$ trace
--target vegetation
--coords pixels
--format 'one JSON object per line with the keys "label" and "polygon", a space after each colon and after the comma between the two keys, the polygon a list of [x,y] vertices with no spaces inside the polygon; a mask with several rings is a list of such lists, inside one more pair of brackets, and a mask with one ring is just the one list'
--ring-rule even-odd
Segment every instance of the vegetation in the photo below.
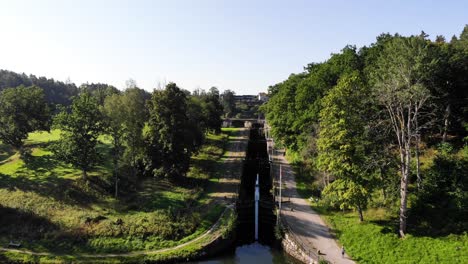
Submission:
{"label": "vegetation", "polygon": [[[126,252],[163,249],[185,243],[201,235],[216,222],[224,208],[216,197],[217,188],[211,178],[219,178],[224,150],[230,131],[220,131],[222,110],[218,89],[191,94],[170,83],[164,90],[155,90],[151,96],[131,82],[123,93],[105,84],[83,84],[64,106],[45,100],[43,90],[35,86],[6,88],[0,92],[2,135],[0,146],[0,244],[6,245],[11,241],[20,241],[24,249],[49,253],[45,256],[29,256],[30,260],[65,260],[80,259],[84,254]],[[188,246],[162,254],[143,257],[147,259],[194,255],[208,239],[204,238]],[[7,257],[8,261],[24,257],[14,253],[1,254],[1,260]],[[29,155],[20,155],[19,148],[29,149]],[[35,130],[49,130],[49,120],[53,120],[51,132]],[[31,78],[23,75],[19,81],[26,82]],[[1,71],[8,76],[18,76],[13,73]],[[62,254],[74,256],[58,257]],[[54,111],[48,111],[50,105]]]}
{"label": "vegetation", "polygon": [[[411,218],[410,225],[412,232],[401,239],[398,234],[399,223],[396,216],[397,208],[393,210],[383,207],[378,207],[379,201],[371,201],[371,208],[363,211],[364,221],[359,221],[357,215],[349,210],[334,210],[326,200],[327,199],[310,199],[311,206],[321,215],[341,244],[345,246],[348,254],[359,263],[465,263],[467,257],[463,250],[468,242],[468,236],[462,227],[458,226],[459,235],[454,225],[460,225],[461,221],[446,215],[448,211],[438,212],[428,210],[423,213],[419,212]],[[312,178],[300,173],[299,169],[300,163],[295,163],[296,178],[299,194],[304,197],[314,197],[317,185]],[[432,154],[421,157],[425,160],[433,158]],[[415,195],[411,193],[410,200],[414,202]],[[460,217],[460,213],[454,214]],[[439,218],[435,221],[431,218]],[[427,207],[428,203],[423,205]],[[417,215],[418,219],[414,220]]]}
{"label": "vegetation", "polygon": [[23,147],[24,141],[27,137],[28,133],[37,130],[44,130],[48,129],[49,112],[45,101],[42,89],[35,86],[28,87],[20,86],[16,88],[9,88],[0,92],[0,139],[5,143],[10,145],[23,155]]}
{"label": "vegetation", "polygon": [[[26,142],[27,146],[32,148],[32,156],[28,163],[13,156],[3,161],[0,167],[0,210],[2,214],[0,244],[7,244],[11,240],[21,240],[24,248],[42,252],[76,254],[87,253],[124,252],[171,247],[188,241],[207,231],[225,208],[213,201],[205,190],[210,178],[214,178],[222,163],[221,158],[227,138],[225,134],[215,135],[210,134],[204,146],[196,156],[187,176],[188,184],[178,185],[164,179],[157,180],[141,178],[134,192],[127,191],[120,199],[114,199],[109,191],[112,190],[112,163],[108,162],[90,172],[87,185],[83,185],[79,180],[81,176],[80,171],[65,163],[58,161],[56,156],[47,149],[60,137],[61,132],[55,130],[50,133],[32,133]],[[100,137],[105,142],[98,145],[99,153],[110,160],[112,150],[110,140]],[[8,149],[7,145],[2,145],[3,151]]]}
{"label": "vegetation", "polygon": [[64,109],[54,117],[54,127],[62,131],[61,138],[53,147],[54,154],[58,159],[71,164],[82,171],[83,180],[87,180],[87,172],[92,170],[93,166],[99,162],[100,156],[96,147],[99,135],[103,133],[104,127],[102,114],[99,110],[96,99],[87,92],[84,92],[74,99],[70,109]]}
{"label": "vegetation", "polygon": [[377,37],[377,42],[359,49],[349,45],[325,62],[308,64],[303,73],[293,74],[286,80],[269,88],[270,101],[262,107],[277,142],[286,147],[289,159],[295,163],[298,193],[312,201],[313,207],[323,215],[351,256],[360,263],[442,263],[467,262],[467,256],[463,253],[468,241],[466,219],[468,204],[468,147],[467,143],[468,127],[467,113],[468,25],[458,38],[454,36],[449,43],[440,35],[432,42],[425,33],[408,37],[384,34]]}

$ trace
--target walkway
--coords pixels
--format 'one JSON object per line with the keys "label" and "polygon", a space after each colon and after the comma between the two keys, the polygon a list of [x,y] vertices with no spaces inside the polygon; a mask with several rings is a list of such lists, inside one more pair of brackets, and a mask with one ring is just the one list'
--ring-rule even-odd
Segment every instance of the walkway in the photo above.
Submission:
{"label": "walkway", "polygon": [[[347,254],[343,259],[341,252],[341,246],[339,246],[331,234],[328,227],[316,212],[312,210],[307,200],[300,197],[296,189],[296,184],[294,174],[291,166],[282,154],[285,152],[276,150],[273,156],[274,165],[273,166],[273,174],[275,179],[278,179],[280,163],[282,170],[283,192],[282,190],[283,201],[287,201],[282,204],[282,209],[281,216],[288,225],[290,230],[293,234],[301,243],[304,248],[319,250],[321,259],[324,259],[334,264],[349,264],[354,263]],[[272,142],[268,140],[268,148],[270,154]]]}

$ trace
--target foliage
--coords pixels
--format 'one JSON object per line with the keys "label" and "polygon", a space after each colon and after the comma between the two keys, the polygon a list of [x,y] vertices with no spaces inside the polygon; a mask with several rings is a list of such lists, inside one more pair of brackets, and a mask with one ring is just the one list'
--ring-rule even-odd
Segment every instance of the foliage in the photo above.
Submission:
{"label": "foliage", "polygon": [[235,106],[235,100],[234,96],[235,94],[233,91],[229,90],[225,90],[222,95],[221,98],[221,103],[224,110],[224,114],[227,118],[231,117],[232,113],[234,112]]}
{"label": "foliage", "polygon": [[[357,190],[365,190],[371,206],[384,206],[393,212],[397,203],[400,204],[400,235],[405,236],[406,220],[411,224],[410,230],[414,231],[420,216],[429,219],[430,214],[436,218],[437,210],[432,208],[442,208],[442,204],[436,204],[430,200],[440,198],[445,206],[453,209],[450,214],[454,220],[450,225],[463,227],[462,218],[467,211],[454,204],[462,204],[465,177],[456,175],[468,175],[459,155],[449,155],[444,158],[431,156],[435,146],[442,142],[450,142],[454,148],[454,153],[459,153],[468,131],[464,129],[467,114],[466,99],[468,95],[466,91],[468,62],[468,26],[465,26],[461,35],[447,42],[440,35],[432,42],[424,32],[419,35],[406,37],[398,34],[380,34],[374,43],[359,49],[348,45],[339,54],[333,54],[325,62],[308,64],[303,72],[292,74],[284,81],[269,87],[269,101],[260,108],[264,113],[276,142],[287,148],[287,153],[300,157],[300,179],[311,177],[306,183],[298,183],[299,192],[308,196],[321,197],[311,193],[324,188],[329,182],[338,179],[337,186],[328,187],[327,194],[331,195],[331,189],[345,193],[343,186],[348,186],[352,180]],[[436,191],[431,189],[431,184],[445,186]],[[360,77],[354,84],[350,80],[352,75]],[[429,222],[425,227],[438,229]],[[338,198],[334,192],[335,197],[322,197],[326,199]],[[349,85],[343,85],[346,79]]]}
{"label": "foliage", "polygon": [[454,152],[452,146],[448,143],[442,143],[439,147],[432,165],[427,171],[420,191],[417,195],[416,200],[410,214],[419,220],[410,222],[418,229],[424,230],[424,233],[435,234],[461,233],[467,230],[468,226],[465,220],[468,204],[468,177],[465,175],[468,170],[468,156],[462,154],[462,149],[459,154]]}
{"label": "foliage", "polygon": [[187,95],[173,83],[169,83],[164,90],[154,90],[149,106],[150,118],[148,124],[148,130],[146,136],[148,143],[147,155],[149,159],[148,165],[155,176],[165,176],[171,178],[183,176],[188,170],[191,153],[195,151],[199,145],[195,137],[198,133],[189,119],[187,109]]}
{"label": "foliage", "polygon": [[[70,259],[80,258],[80,254],[150,250],[175,246],[190,241],[207,231],[218,219],[225,206],[214,204],[207,196],[209,191],[217,196],[218,189],[206,190],[205,183],[209,178],[214,178],[218,170],[222,170],[222,165],[208,166],[221,159],[227,138],[225,134],[208,135],[208,139],[198,155],[192,157],[195,161],[190,168],[199,173],[189,174],[186,180],[191,183],[186,186],[180,186],[165,180],[143,179],[135,192],[125,192],[118,201],[110,196],[112,185],[111,179],[112,164],[96,168],[88,174],[96,177],[89,177],[89,185],[79,184],[80,172],[58,161],[53,153],[47,150],[48,146],[59,139],[60,131],[55,130],[50,133],[31,133],[25,145],[32,149],[32,162],[27,164],[10,156],[0,167],[0,209],[1,219],[0,244],[8,244],[9,238],[22,239],[24,249],[42,252],[51,252],[50,260],[56,258],[55,254],[67,254]],[[111,141],[100,136],[102,143],[97,146],[98,152],[107,160],[111,160]],[[192,243],[190,247],[184,247],[184,251],[196,252],[198,249]],[[171,258],[184,255],[176,250]],[[205,238],[196,243],[206,243]],[[1,150],[6,146],[0,144]]]}
{"label": "foliage", "polygon": [[44,98],[44,94],[42,89],[35,86],[28,87],[22,86],[15,88],[7,88],[0,92],[0,138],[4,143],[9,144],[18,150],[21,150],[25,140],[30,132],[37,130],[48,130],[49,125],[49,111]]}
{"label": "foliage", "polygon": [[103,118],[98,106],[96,99],[92,97],[89,93],[84,92],[74,99],[68,113],[67,109],[63,109],[54,119],[54,126],[62,131],[61,138],[54,146],[53,150],[58,159],[71,164],[82,171],[84,180],[87,178],[87,172],[91,170],[95,164],[99,162],[100,155],[97,150],[96,146],[98,142],[98,137],[103,131]]}
{"label": "foliage", "polygon": [[363,88],[363,84],[359,79],[358,73],[343,76],[337,85],[329,91],[322,101],[323,106],[320,112],[320,128],[319,137],[317,141],[318,153],[317,160],[318,168],[332,174],[339,179],[325,187],[323,194],[335,197],[334,202],[340,203],[340,208],[344,208],[350,206],[357,207],[362,221],[362,209],[366,206],[368,198],[368,193],[372,188],[369,182],[369,175],[371,173],[366,171],[366,155],[367,145],[369,141],[366,137],[366,126],[364,116],[366,104],[363,99],[366,92]]}
{"label": "foliage", "polygon": [[0,91],[6,88],[16,87],[21,85],[28,86],[36,86],[42,88],[44,92],[44,96],[47,103],[52,104],[69,105],[72,97],[78,94],[78,90],[75,84],[67,82],[56,81],[53,79],[49,79],[45,77],[37,77],[33,75],[19,74],[10,71],[4,70],[0,70]]}

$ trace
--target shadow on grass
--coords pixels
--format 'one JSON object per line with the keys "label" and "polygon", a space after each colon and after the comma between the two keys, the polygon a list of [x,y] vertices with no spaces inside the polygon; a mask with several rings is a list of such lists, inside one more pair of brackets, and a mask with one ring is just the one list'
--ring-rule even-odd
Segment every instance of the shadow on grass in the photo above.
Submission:
{"label": "shadow on grass", "polygon": [[13,208],[8,208],[0,206],[0,234],[0,238],[8,244],[4,245],[1,245],[7,247],[10,240],[17,242],[21,242],[21,248],[26,248],[35,251],[44,251],[57,253],[69,251],[76,245],[81,245],[86,243],[86,237],[79,232],[70,232],[62,230],[59,225],[53,223],[48,219],[30,212],[26,212]]}
{"label": "shadow on grass", "polygon": [[0,215],[2,216],[0,219],[0,233],[2,236],[14,241],[36,240],[44,237],[44,234],[55,231],[59,230],[58,226],[52,223],[46,218],[38,216],[36,214],[29,212],[24,212],[14,208],[0,207]]}
{"label": "shadow on grass", "polygon": [[414,236],[421,237],[433,237],[431,238],[444,237],[452,234],[461,235],[468,230],[468,209],[444,208],[427,208],[423,211],[415,212],[410,212],[408,220],[408,232]]}
{"label": "shadow on grass", "polygon": [[74,180],[57,177],[56,173],[52,173],[48,176],[41,178],[30,178],[26,175],[19,175],[14,177],[9,175],[1,174],[0,172],[0,189],[7,189],[11,191],[18,190],[16,189],[26,192],[34,192],[42,196],[51,197],[58,201],[73,205],[89,206],[90,204],[98,201],[98,197],[86,191]]}
{"label": "shadow on grass", "polygon": [[0,165],[1,163],[1,162],[7,159],[15,153],[15,152],[10,146],[0,143]]}

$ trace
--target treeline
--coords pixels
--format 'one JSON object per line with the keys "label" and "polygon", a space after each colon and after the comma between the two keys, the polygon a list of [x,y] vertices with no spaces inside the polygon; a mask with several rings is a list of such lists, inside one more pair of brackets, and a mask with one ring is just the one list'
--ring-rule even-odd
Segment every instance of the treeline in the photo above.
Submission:
{"label": "treeline", "polygon": [[[304,164],[305,173],[316,179],[315,193],[322,198],[323,203],[336,208],[355,208],[363,221],[362,211],[368,206],[383,206],[393,210],[398,203],[399,233],[403,237],[407,232],[408,220],[416,226],[423,222],[431,224],[440,216],[445,227],[450,226],[455,233],[465,231],[468,200],[468,149],[467,145],[468,113],[468,26],[465,27],[459,37],[453,37],[448,43],[442,35],[431,41],[425,33],[407,37],[399,35],[381,34],[375,43],[358,49],[354,46],[346,46],[339,54],[333,54],[326,62],[308,64],[302,73],[290,75],[288,79],[269,88],[270,101],[262,107],[275,139],[286,147],[290,153],[298,154]],[[420,160],[421,155],[428,157],[432,154],[425,164]]]}
{"label": "treeline", "polygon": [[[2,89],[0,93],[0,140],[5,144],[9,144],[20,153],[22,159],[27,160],[32,151],[23,145],[29,133],[38,130],[59,129],[61,134],[60,140],[53,144],[51,149],[59,160],[71,164],[82,171],[82,177],[86,182],[89,172],[103,162],[102,152],[98,151],[99,136],[104,135],[111,137],[113,168],[115,182],[115,195],[117,196],[120,181],[126,185],[136,181],[137,176],[167,177],[172,180],[180,180],[186,175],[192,153],[197,152],[203,143],[207,132],[219,133],[221,128],[223,110],[218,89],[213,86],[209,91],[199,90],[192,94],[180,88],[174,83],[170,83],[163,89],[155,89],[151,94],[137,87],[134,82],[129,82],[126,90],[120,91],[114,87],[103,84],[86,84],[77,89],[74,85],[51,81],[54,85],[43,88],[36,85],[26,86],[21,83],[18,87]],[[54,86],[66,89],[62,86],[75,87],[72,94],[68,94],[61,99],[47,99],[47,88],[52,92]],[[22,76],[25,81],[33,78],[7,72],[9,76]],[[69,104],[56,104],[56,102],[69,102]],[[20,82],[3,82],[15,85]]]}

